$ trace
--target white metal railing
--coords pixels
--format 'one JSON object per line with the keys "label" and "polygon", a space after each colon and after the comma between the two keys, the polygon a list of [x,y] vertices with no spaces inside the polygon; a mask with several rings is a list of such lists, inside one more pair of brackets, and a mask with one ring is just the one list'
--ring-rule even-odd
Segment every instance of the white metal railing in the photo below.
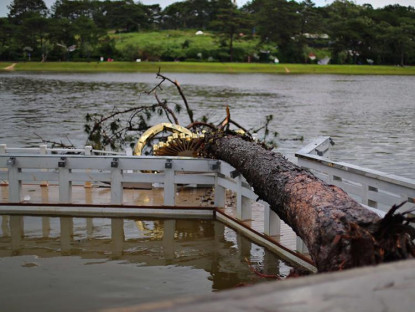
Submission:
{"label": "white metal railing", "polygon": [[[234,192],[236,199],[236,219],[241,220],[248,220],[252,218],[252,212],[251,201],[258,198],[244,178],[230,165],[222,161],[181,157],[143,157],[121,156],[114,157],[106,156],[89,156],[91,148],[87,147],[83,150],[85,155],[62,154],[55,155],[44,152],[38,154],[29,154],[29,152],[50,151],[45,146],[35,150],[15,149],[9,148],[5,151],[4,145],[0,145],[4,148],[0,152],[0,178],[8,188],[8,203],[22,203],[22,183],[37,183],[44,185],[56,183],[59,189],[59,203],[72,203],[72,185],[82,185],[105,182],[110,185],[110,204],[123,205],[123,185],[127,183],[144,183],[157,184],[164,189],[164,206],[175,206],[176,184],[190,184],[209,185],[214,188],[214,207],[225,207],[226,189]],[[264,224],[264,234],[272,236],[280,234],[279,218],[269,207],[267,203],[263,202],[265,207]]]}
{"label": "white metal railing", "polygon": [[336,162],[326,158],[330,151],[330,146],[334,144],[330,137],[319,137],[296,153],[299,165],[305,168],[311,169],[314,174],[326,182],[337,186],[343,189],[353,198],[366,207],[382,215],[394,205],[405,201],[409,202],[399,210],[404,211],[410,209],[415,201],[415,180],[361,167],[343,162]]}
{"label": "white metal railing", "polygon": [[233,167],[224,162],[214,160],[177,157],[143,157],[121,156],[116,157],[102,156],[62,155],[0,154],[0,179],[8,182],[9,194],[9,202],[17,203],[21,201],[21,191],[22,183],[38,183],[44,181],[48,183],[59,183],[59,202],[64,203],[71,203],[72,199],[71,189],[72,185],[88,182],[108,182],[111,186],[111,204],[123,204],[123,183],[159,183],[164,189],[164,206],[175,206],[176,184],[196,184],[211,185],[215,187],[215,206],[223,207],[225,203],[225,192],[227,188],[237,194],[237,214],[240,219],[249,219],[251,215],[249,206],[245,203],[251,199],[255,200],[257,196],[251,189],[242,176],[238,174]]}
{"label": "white metal railing", "polygon": [[[128,183],[144,183],[161,187],[164,191],[164,205],[168,207],[175,206],[177,184],[194,184],[212,186],[214,190],[214,207],[225,207],[226,195],[227,190],[234,192],[236,199],[236,219],[240,221],[252,220],[252,201],[259,199],[241,174],[226,162],[209,159],[201,159],[182,157],[154,157],[116,156],[75,155],[71,154],[28,154],[26,150],[19,149],[19,152],[12,153],[13,149],[8,149],[7,153],[0,153],[0,180],[6,181],[2,187],[8,187],[8,204],[17,204],[22,202],[22,184],[38,184],[45,186],[56,183],[59,191],[58,197],[59,203],[64,205],[58,209],[66,209],[65,204],[72,204],[72,185],[85,186],[89,183],[107,183],[110,187],[110,200],[108,204],[117,205],[123,205],[123,186]],[[276,213],[272,211],[267,203],[261,202],[264,207],[264,234],[270,236],[280,235],[280,220]],[[125,209],[120,207],[116,209]]]}
{"label": "white metal railing", "polygon": [[44,144],[39,145],[39,147],[24,148],[16,147],[9,147],[5,144],[0,144],[0,155],[5,154],[38,154],[42,155],[53,154],[68,154],[91,155],[126,155],[126,152],[116,152],[112,151],[96,150],[91,147],[93,146],[86,146],[83,148],[49,148],[48,145]]}

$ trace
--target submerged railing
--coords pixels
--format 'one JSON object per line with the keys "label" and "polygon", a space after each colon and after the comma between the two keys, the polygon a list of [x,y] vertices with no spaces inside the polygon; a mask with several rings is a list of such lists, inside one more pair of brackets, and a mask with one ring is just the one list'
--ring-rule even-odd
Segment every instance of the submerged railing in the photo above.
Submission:
{"label": "submerged railing", "polygon": [[[163,190],[163,202],[165,207],[171,207],[176,206],[176,192],[178,184],[194,184],[212,187],[214,191],[214,198],[212,208],[216,207],[221,208],[225,207],[227,190],[233,192],[235,199],[235,221],[239,222],[252,220],[252,201],[256,201],[258,197],[240,173],[231,166],[225,162],[211,159],[200,159],[181,157],[138,157],[117,155],[113,156],[92,156],[90,147],[77,151],[83,155],[73,155],[74,150],[55,149],[49,150],[44,146],[39,149],[12,149],[0,144],[0,179],[8,191],[7,203],[18,204],[24,202],[22,195],[22,185],[27,184],[37,184],[41,186],[56,185],[58,189],[58,200],[61,207],[41,210],[47,212],[69,209],[65,206],[73,204],[72,191],[73,186],[87,186],[105,183],[110,189],[110,200],[107,205],[123,205],[123,192],[124,186],[134,184],[146,184],[148,189],[156,186]],[[267,203],[261,202],[264,207],[263,228],[264,234],[268,236],[280,236],[280,222],[278,216],[269,207]],[[218,213],[218,218],[224,220],[223,214]],[[80,211],[85,207],[77,207],[76,211]],[[123,207],[117,207],[119,212]],[[233,223],[232,219],[226,223]],[[51,154],[57,152],[61,154]]]}

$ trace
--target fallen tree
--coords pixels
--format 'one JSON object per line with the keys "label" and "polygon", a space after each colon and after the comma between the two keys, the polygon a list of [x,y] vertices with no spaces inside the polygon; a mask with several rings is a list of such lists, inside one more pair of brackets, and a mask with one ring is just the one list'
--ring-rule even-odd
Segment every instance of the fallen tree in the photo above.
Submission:
{"label": "fallen tree", "polygon": [[[271,150],[263,143],[258,143],[252,139],[250,132],[231,119],[229,109],[224,119],[218,124],[207,123],[206,120],[195,121],[189,105],[179,84],[158,73],[157,77],[162,81],[149,92],[153,93],[158,103],[148,107],[138,106],[122,111],[115,110],[107,116],[101,114],[87,115],[87,121],[93,123],[86,125],[85,129],[89,135],[89,139],[98,147],[119,146],[131,140],[130,131],[142,131],[148,128],[146,121],[153,112],[157,111],[160,115],[164,113],[167,119],[178,124],[178,119],[166,100],[161,100],[156,91],[161,88],[162,82],[167,81],[175,85],[185,105],[190,122],[188,128],[198,132],[205,131],[205,143],[200,146],[199,154],[206,157],[212,157],[226,161],[239,171],[262,199],[269,203],[271,208],[303,239],[319,272],[333,271],[415,257],[415,249],[414,245],[415,231],[408,223],[414,221],[405,214],[394,214],[400,206],[394,206],[386,216],[382,219],[356,202],[338,187],[324,183],[308,171],[301,168],[288,161],[282,155]],[[262,127],[265,141],[272,116],[266,116],[266,124]],[[229,129],[231,125],[243,130],[241,135]],[[123,123],[120,117],[125,114],[129,114]]]}
{"label": "fallen tree", "polygon": [[415,248],[413,242],[415,231],[408,223],[410,219],[401,214],[394,214],[398,206],[395,207],[382,219],[356,202],[341,189],[335,186],[326,184],[308,171],[297,166],[278,153],[272,151],[259,144],[241,136],[223,133],[217,133],[207,138],[206,151],[209,156],[223,160],[235,167],[245,178],[261,198],[270,204],[271,209],[303,239],[319,272],[333,271],[415,257]]}

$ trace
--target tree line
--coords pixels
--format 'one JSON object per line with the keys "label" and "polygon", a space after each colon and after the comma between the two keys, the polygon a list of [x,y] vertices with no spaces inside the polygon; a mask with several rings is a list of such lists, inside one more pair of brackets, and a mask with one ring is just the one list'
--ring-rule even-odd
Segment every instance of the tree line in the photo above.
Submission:
{"label": "tree line", "polygon": [[[313,62],[325,55],[333,64],[415,64],[415,8],[410,6],[390,5],[375,10],[370,4],[358,5],[348,0],[337,0],[323,7],[318,7],[310,0],[300,2],[283,0],[253,0],[239,9],[231,0],[188,0],[174,3],[163,9],[158,5],[147,5],[131,0],[57,0],[49,11],[43,0],[14,0],[9,6],[8,16],[0,19],[0,60],[30,60],[34,61],[81,60],[97,59],[101,56],[115,56],[121,60],[128,60],[127,56],[117,49],[113,33],[122,33],[179,29],[191,29],[213,32],[219,39],[217,44],[226,47],[226,60],[231,61],[243,61],[254,60],[251,56],[239,53],[235,56],[234,43],[241,40],[257,40],[258,50],[270,57],[261,59],[268,62],[277,57],[281,62],[302,63]],[[262,51],[265,45],[269,51]]]}

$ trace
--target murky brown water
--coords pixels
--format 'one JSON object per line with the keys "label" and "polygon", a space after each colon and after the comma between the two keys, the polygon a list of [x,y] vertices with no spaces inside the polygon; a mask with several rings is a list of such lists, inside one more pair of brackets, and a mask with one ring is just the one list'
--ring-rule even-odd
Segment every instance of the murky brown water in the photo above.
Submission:
{"label": "murky brown water", "polygon": [[[169,74],[180,82],[196,116],[207,115],[211,121],[220,121],[224,117],[226,104],[231,107],[232,118],[249,128],[256,128],[268,113],[275,115],[270,130],[279,132],[279,150],[291,157],[295,151],[315,137],[323,135],[332,136],[336,143],[332,158],[412,178],[415,176],[415,77],[395,76],[278,75],[250,74]],[[153,74],[62,74],[50,73],[44,74],[4,73],[0,74],[0,143],[6,143],[12,146],[23,146],[40,144],[35,132],[46,139],[67,141],[67,137],[76,145],[84,145],[86,136],[83,132],[84,117],[87,112],[108,112],[115,106],[120,108],[156,103],[152,97],[142,95],[140,91],[151,89],[158,81]],[[173,88],[166,87],[162,96],[172,102],[182,102]],[[301,136],[305,138],[304,142],[289,140]],[[186,116],[182,114],[181,123],[188,124]]]}
{"label": "murky brown water", "polygon": [[290,267],[267,250],[251,242],[219,222],[208,220],[145,220],[90,218],[63,218],[3,216],[0,234],[0,306],[2,311],[84,311],[94,309],[124,306],[173,297],[204,293],[267,281],[251,271],[246,259],[250,261],[254,268],[267,274],[288,274]]}

